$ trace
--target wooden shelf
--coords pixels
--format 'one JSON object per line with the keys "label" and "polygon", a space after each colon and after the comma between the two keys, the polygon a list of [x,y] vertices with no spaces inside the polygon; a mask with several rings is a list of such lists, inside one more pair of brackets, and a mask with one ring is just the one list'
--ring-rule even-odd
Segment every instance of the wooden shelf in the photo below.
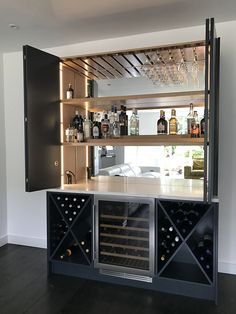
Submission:
{"label": "wooden shelf", "polygon": [[187,135],[142,135],[138,136],[123,136],[119,138],[97,139],[90,139],[85,142],[81,143],[62,143],[63,146],[163,146],[161,145],[168,146],[183,146],[187,145],[191,146],[198,145],[204,145],[204,138],[192,138]]}
{"label": "wooden shelf", "polygon": [[88,110],[99,111],[111,109],[111,105],[117,105],[115,106],[126,105],[127,109],[131,109],[134,107],[138,109],[149,109],[158,108],[189,107],[189,103],[193,102],[195,107],[204,106],[204,98],[205,96],[204,91],[188,91],[186,92],[178,92],[164,93],[148,94],[136,95],[118,96],[106,97],[84,98],[77,98],[68,100],[66,99],[60,100],[64,104],[78,106]]}

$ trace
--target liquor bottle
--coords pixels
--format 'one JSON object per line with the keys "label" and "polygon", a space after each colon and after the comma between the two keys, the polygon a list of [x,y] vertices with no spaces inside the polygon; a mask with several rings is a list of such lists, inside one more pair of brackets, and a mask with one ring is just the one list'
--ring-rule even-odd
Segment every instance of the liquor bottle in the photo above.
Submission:
{"label": "liquor bottle", "polygon": [[124,106],[125,121],[125,135],[128,135],[128,115],[126,113],[126,106]]}
{"label": "liquor bottle", "polygon": [[200,131],[202,137],[205,133],[205,118],[203,117],[200,122]]}
{"label": "liquor bottle", "polygon": [[166,111],[162,110],[160,112],[160,117],[158,121],[157,122],[157,134],[167,134],[167,126],[168,124],[166,120],[165,119],[165,112]]}
{"label": "liquor bottle", "polygon": [[110,129],[110,136],[113,136],[113,126],[115,119],[115,114],[114,110],[115,110],[114,106],[112,104],[111,110],[108,115],[108,117],[110,124],[109,131]]}
{"label": "liquor bottle", "polygon": [[66,99],[70,99],[74,98],[74,91],[72,87],[72,85],[70,82],[67,90],[66,93]]}
{"label": "liquor bottle", "polygon": [[75,128],[70,124],[69,123],[69,127],[65,129],[66,142],[70,143],[74,142],[76,138],[75,136],[76,132],[75,134]]}
{"label": "liquor bottle", "polygon": [[139,118],[137,114],[137,109],[133,109],[132,112],[132,114],[130,118],[130,135],[139,135]]}
{"label": "liquor bottle", "polygon": [[177,126],[176,111],[177,110],[173,109],[171,111],[171,117],[169,121],[169,134],[172,135],[176,135],[177,133]]}
{"label": "liquor bottle", "polygon": [[81,126],[83,129],[83,119],[81,115],[79,115],[79,111],[77,109],[75,112],[75,115],[72,121],[72,125],[74,126],[74,129],[75,127],[78,131]]}
{"label": "liquor bottle", "polygon": [[191,136],[192,138],[196,138],[200,137],[199,130],[200,132],[199,127],[199,121],[197,111],[194,111],[193,120],[192,118],[191,127]]}
{"label": "liquor bottle", "polygon": [[91,138],[91,121],[88,116],[84,118],[83,125],[84,136],[84,140],[86,140],[90,138]]}
{"label": "liquor bottle", "polygon": [[115,106],[114,111],[114,120],[112,130],[113,131],[112,136],[114,138],[119,138],[120,136],[120,129],[119,116],[117,112],[117,108]]}
{"label": "liquor bottle", "polygon": [[84,142],[84,138],[83,125],[80,124],[78,129],[77,132],[77,142]]}
{"label": "liquor bottle", "polygon": [[101,127],[102,137],[104,138],[108,138],[110,134],[109,131],[110,123],[108,119],[108,115],[106,113],[104,116],[104,120],[103,118],[101,122]]}
{"label": "liquor bottle", "polygon": [[190,136],[191,132],[191,125],[193,117],[193,103],[190,103],[189,115],[188,113],[187,118],[187,134],[189,134]]}
{"label": "liquor bottle", "polygon": [[126,114],[126,107],[122,105],[121,107],[120,116],[119,114],[120,129],[120,133],[122,136],[127,135],[128,135],[128,116]]}
{"label": "liquor bottle", "polygon": [[96,139],[100,138],[100,133],[99,126],[98,117],[97,113],[94,113],[94,118],[92,132],[92,136],[95,140]]}

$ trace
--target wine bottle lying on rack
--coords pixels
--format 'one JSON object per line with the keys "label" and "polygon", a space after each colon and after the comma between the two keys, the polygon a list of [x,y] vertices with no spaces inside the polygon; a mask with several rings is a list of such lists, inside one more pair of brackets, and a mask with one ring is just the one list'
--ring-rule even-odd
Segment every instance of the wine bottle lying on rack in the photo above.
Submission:
{"label": "wine bottle lying on rack", "polygon": [[64,250],[63,254],[60,255],[60,259],[62,260],[68,257],[70,257],[76,253],[76,251],[77,253],[79,249],[77,244],[76,243],[74,244],[71,246],[70,246]]}
{"label": "wine bottle lying on rack", "polygon": [[208,270],[210,270],[212,267],[212,263],[213,245],[212,236],[209,234],[205,234],[200,242],[198,242],[195,252],[196,256],[203,266],[204,267]]}

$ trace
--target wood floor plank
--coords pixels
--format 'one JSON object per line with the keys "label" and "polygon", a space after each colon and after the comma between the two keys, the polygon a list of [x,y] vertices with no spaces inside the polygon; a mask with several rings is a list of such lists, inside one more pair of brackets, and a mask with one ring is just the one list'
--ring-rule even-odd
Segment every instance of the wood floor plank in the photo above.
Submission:
{"label": "wood floor plank", "polygon": [[47,273],[46,250],[35,248],[13,245],[7,245],[0,248],[0,314],[98,314],[102,313],[109,314],[200,314],[236,314],[236,300],[235,296],[236,286],[236,275],[219,274],[219,306],[214,305],[212,302],[140,289],[98,282],[76,278],[58,275],[54,275],[48,278]]}

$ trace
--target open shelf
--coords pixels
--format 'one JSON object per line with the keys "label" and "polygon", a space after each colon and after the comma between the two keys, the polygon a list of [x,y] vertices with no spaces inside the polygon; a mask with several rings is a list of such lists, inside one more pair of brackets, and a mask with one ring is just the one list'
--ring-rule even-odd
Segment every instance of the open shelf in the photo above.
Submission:
{"label": "open shelf", "polygon": [[192,145],[190,146],[199,145],[204,145],[204,138],[192,138],[187,135],[140,135],[138,136],[122,136],[119,138],[97,139],[89,139],[85,142],[79,143],[63,143],[62,146],[104,146],[108,145],[115,146],[149,146],[176,145]]}
{"label": "open shelf", "polygon": [[131,109],[134,107],[138,109],[166,108],[179,107],[189,107],[189,102],[194,102],[194,107],[203,106],[204,104],[204,98],[205,96],[204,91],[198,91],[175,92],[163,93],[147,94],[137,95],[117,96],[101,97],[85,98],[63,99],[60,101],[64,104],[72,105],[76,106],[77,105],[85,109],[96,111],[110,109],[111,105],[117,105],[115,106],[124,105],[128,108],[126,109]]}

